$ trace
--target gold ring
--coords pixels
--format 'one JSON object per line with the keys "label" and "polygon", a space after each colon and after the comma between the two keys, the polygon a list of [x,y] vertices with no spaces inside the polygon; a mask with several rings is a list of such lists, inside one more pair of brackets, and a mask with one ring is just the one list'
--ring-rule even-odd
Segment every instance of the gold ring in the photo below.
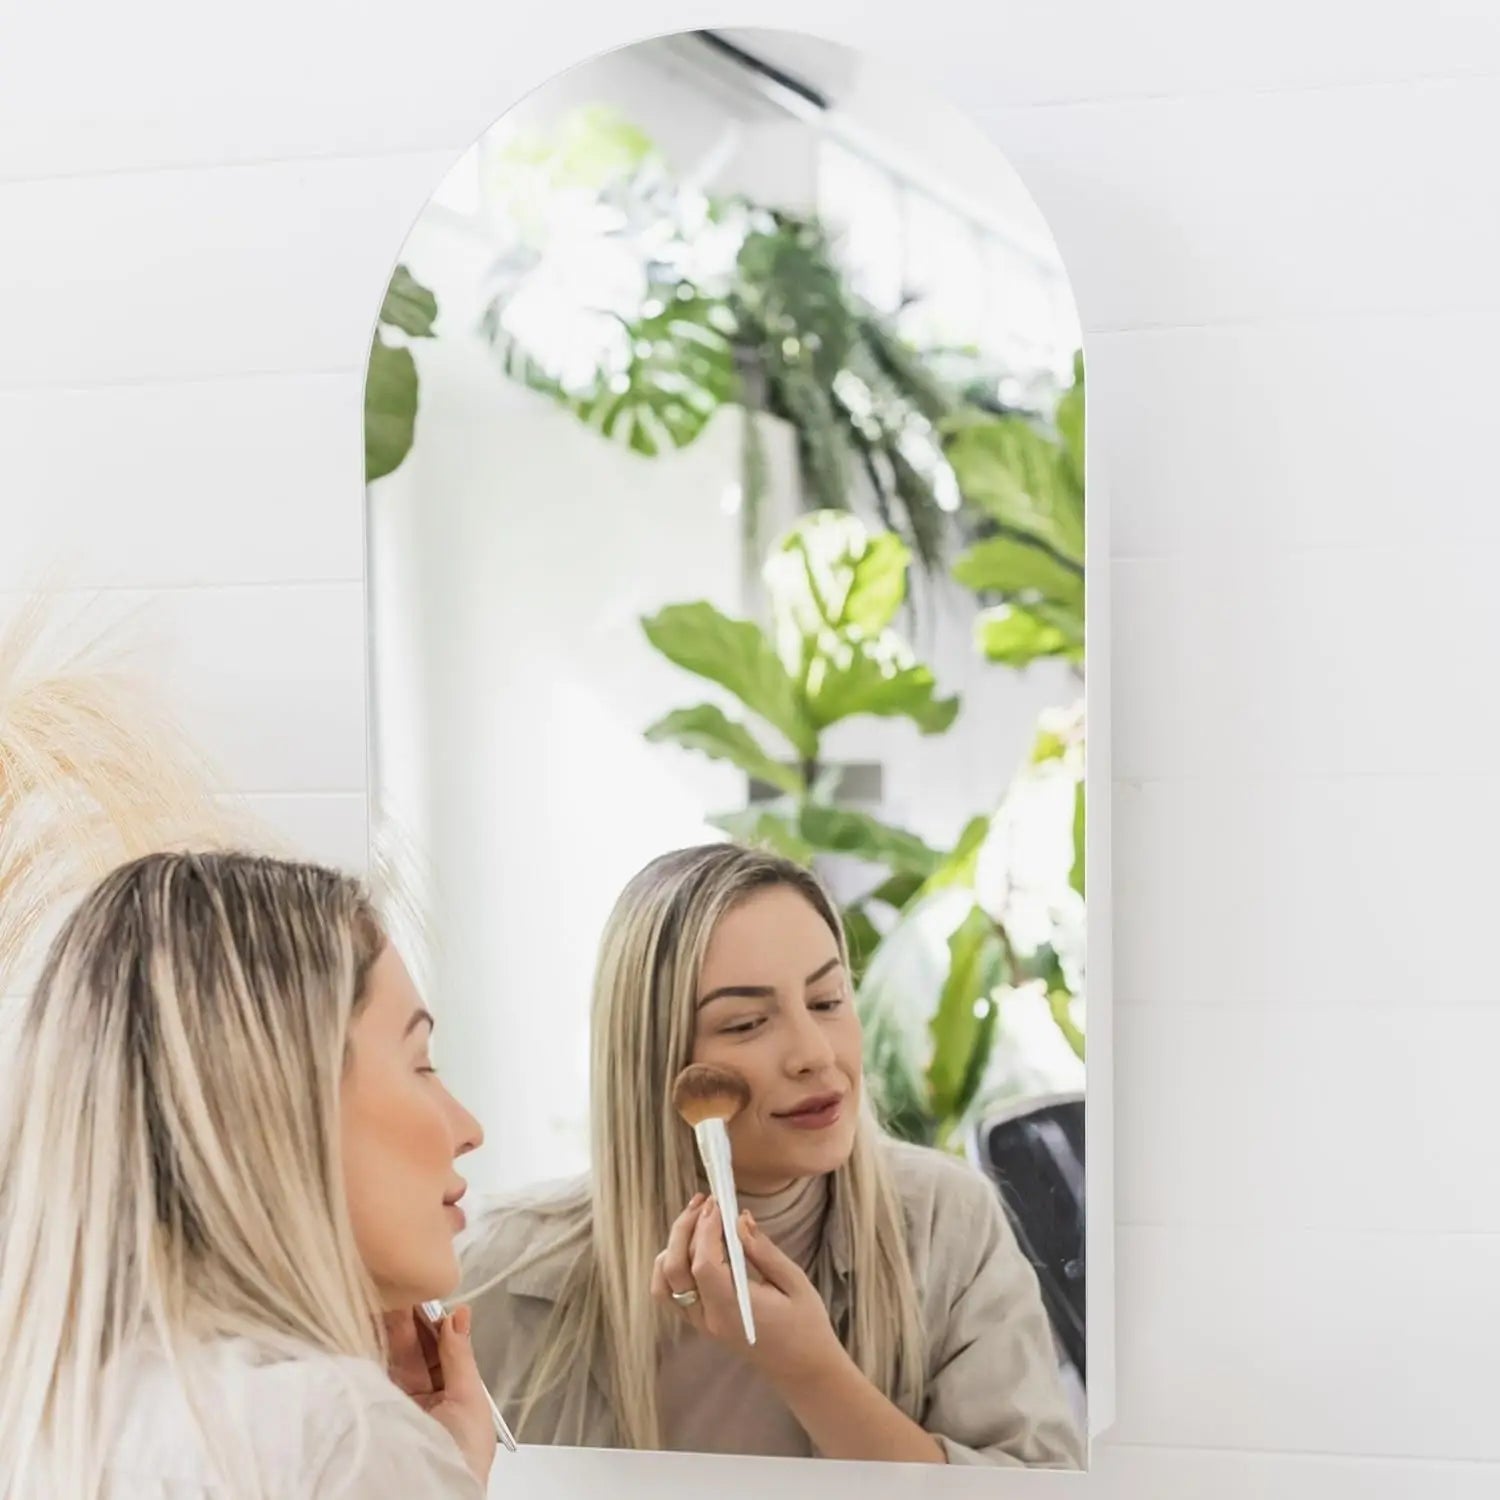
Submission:
{"label": "gold ring", "polygon": [[672,1299],[679,1307],[688,1308],[700,1302],[699,1293],[695,1287],[683,1292],[674,1291],[670,1293]]}

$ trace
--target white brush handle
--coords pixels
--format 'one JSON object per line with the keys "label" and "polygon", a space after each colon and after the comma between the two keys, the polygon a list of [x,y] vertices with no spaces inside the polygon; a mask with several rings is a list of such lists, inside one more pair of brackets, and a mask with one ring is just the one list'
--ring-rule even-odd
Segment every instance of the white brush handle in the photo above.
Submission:
{"label": "white brush handle", "polygon": [[726,1128],[722,1119],[710,1118],[694,1128],[711,1190],[720,1210],[731,1272],[747,1342],[753,1345],[757,1340],[750,1301],[748,1273],[738,1227],[739,1209],[733,1176],[731,1151]]}
{"label": "white brush handle", "polygon": [[[497,1437],[510,1453],[518,1451],[516,1441],[490,1392],[485,1387],[485,1394],[492,1418],[492,1423]],[[422,1311],[435,1329],[447,1314],[442,1301],[432,1300],[421,1304]]]}

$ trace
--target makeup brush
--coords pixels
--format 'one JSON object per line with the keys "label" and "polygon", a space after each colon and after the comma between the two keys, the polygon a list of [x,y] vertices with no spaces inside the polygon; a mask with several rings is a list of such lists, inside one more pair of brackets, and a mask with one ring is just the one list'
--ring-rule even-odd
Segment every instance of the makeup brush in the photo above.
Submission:
{"label": "makeup brush", "polygon": [[[492,1396],[486,1387],[485,1393],[492,1417],[494,1428],[498,1438],[508,1451],[517,1452],[517,1443]],[[447,1314],[442,1301],[431,1300],[421,1303],[421,1311],[435,1330]]]}
{"label": "makeup brush", "polygon": [[756,1338],[744,1253],[738,1230],[739,1214],[727,1127],[728,1122],[750,1103],[749,1086],[741,1075],[728,1069],[698,1064],[687,1067],[677,1076],[672,1093],[673,1108],[693,1130],[711,1191],[720,1210],[731,1271],[747,1343],[754,1345]]}

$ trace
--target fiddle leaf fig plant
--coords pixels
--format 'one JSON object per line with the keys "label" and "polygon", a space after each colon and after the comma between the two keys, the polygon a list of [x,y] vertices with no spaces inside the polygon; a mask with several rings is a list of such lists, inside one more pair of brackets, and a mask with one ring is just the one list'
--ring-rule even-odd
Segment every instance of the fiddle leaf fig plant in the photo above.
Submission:
{"label": "fiddle leaf fig plant", "polygon": [[946,423],[945,450],[965,499],[984,515],[986,533],[952,565],[955,580],[993,602],[976,621],[977,645],[989,660],[1018,668],[1040,658],[1058,658],[1077,667],[1084,655],[1084,377],[1081,354],[1075,360],[1075,383],[1060,399],[1050,425],[1020,414],[997,415],[969,410]]}
{"label": "fiddle leaf fig plant", "polygon": [[779,802],[720,817],[718,825],[743,838],[748,829],[781,849],[850,854],[923,879],[933,872],[943,857],[915,836],[858,810],[831,806],[821,784],[826,771],[822,740],[830,727],[862,714],[907,719],[923,734],[941,734],[955,721],[958,698],[941,696],[932,670],[919,662],[892,624],[903,602],[910,555],[904,543],[891,533],[873,533],[849,513],[822,511],[801,518],[773,549],[763,572],[769,607],[769,628],[726,616],[707,601],[670,605],[641,622],[649,643],[675,665],[726,691],[745,711],[738,719],[717,704],[702,703],[668,713],[645,731],[649,741],[670,743],[731,763],[782,795]]}

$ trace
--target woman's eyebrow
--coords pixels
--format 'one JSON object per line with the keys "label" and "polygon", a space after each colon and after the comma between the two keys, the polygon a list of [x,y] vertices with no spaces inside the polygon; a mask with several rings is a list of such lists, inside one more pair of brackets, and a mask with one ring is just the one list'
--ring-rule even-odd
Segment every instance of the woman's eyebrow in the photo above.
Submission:
{"label": "woman's eyebrow", "polygon": [[725,998],[741,998],[764,999],[774,998],[775,992],[771,986],[726,986],[715,990],[698,1000],[697,1005],[699,1009],[717,1000]]}
{"label": "woman's eyebrow", "polygon": [[408,1021],[403,1033],[403,1037],[409,1036],[424,1022],[428,1027],[430,1033],[435,1026],[435,1020],[431,1013],[424,1009],[418,1008]]}
{"label": "woman's eyebrow", "polygon": [[[770,999],[775,997],[775,989],[769,986],[733,985],[718,988],[698,1000],[697,1008],[701,1008],[719,999],[730,998]],[[841,965],[841,958],[834,956],[806,978],[805,983],[809,986],[819,981]]]}

